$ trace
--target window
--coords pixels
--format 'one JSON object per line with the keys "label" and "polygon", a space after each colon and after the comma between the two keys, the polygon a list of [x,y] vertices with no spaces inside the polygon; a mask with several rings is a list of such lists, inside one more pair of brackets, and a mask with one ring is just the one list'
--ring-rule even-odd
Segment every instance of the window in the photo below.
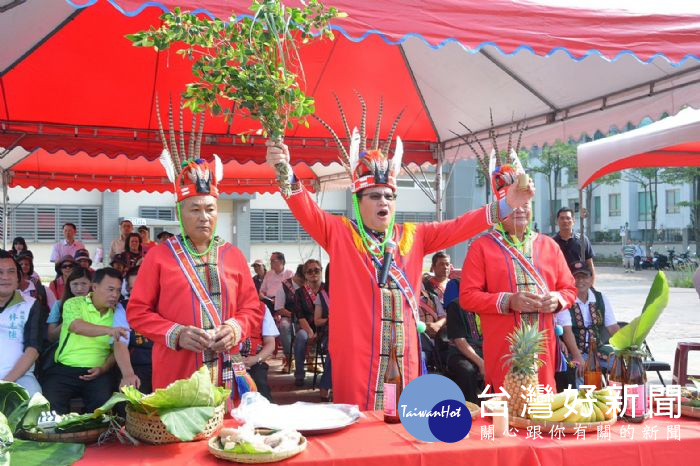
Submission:
{"label": "window", "polygon": [[175,208],[173,207],[139,206],[139,217],[148,219],[174,221],[175,219]]}
{"label": "window", "polygon": [[9,206],[10,213],[8,238],[11,239],[17,236],[23,236],[27,242],[37,242],[42,243],[55,242],[62,238],[62,227],[66,222],[74,223],[77,227],[77,238],[84,242],[101,242],[101,208],[97,207],[73,206],[63,206],[23,205],[21,206]]}
{"label": "window", "polygon": [[673,189],[669,190],[666,190],[666,213],[671,214],[680,213],[680,206],[678,205],[680,201],[680,189]]}
{"label": "window", "polygon": [[594,224],[600,224],[601,222],[601,197],[599,196],[594,196],[593,201],[593,220]]}
{"label": "window", "polygon": [[572,209],[575,213],[578,213],[579,209],[579,200],[576,198],[569,198],[567,202],[567,206]]}
{"label": "window", "polygon": [[[311,242],[312,238],[308,234],[299,224],[292,214],[288,210],[254,209],[250,213],[250,239],[252,243],[266,243],[264,242],[285,243]],[[413,222],[429,222],[435,220],[435,213],[431,212],[402,212],[396,214],[396,223]],[[327,211],[334,215],[344,215],[345,211]]]}
{"label": "window", "polygon": [[609,194],[609,216],[612,217],[617,216],[621,216],[621,195],[619,192],[614,194]]}
{"label": "window", "polygon": [[409,222],[432,222],[436,220],[436,214],[433,212],[397,212],[395,215],[395,222],[399,224]]}
{"label": "window", "polygon": [[651,214],[654,203],[647,192],[638,192],[638,216],[640,221],[651,220]]}

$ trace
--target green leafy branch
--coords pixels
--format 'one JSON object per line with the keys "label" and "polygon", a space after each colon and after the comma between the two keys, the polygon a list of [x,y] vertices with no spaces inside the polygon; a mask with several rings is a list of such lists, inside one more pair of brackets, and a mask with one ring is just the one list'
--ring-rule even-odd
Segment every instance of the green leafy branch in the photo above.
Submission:
{"label": "green leafy branch", "polygon": [[[193,61],[192,68],[196,81],[188,84],[183,96],[187,107],[195,113],[208,107],[214,115],[223,114],[228,121],[232,118],[236,110],[260,121],[264,134],[272,138],[281,138],[286,128],[292,128],[295,122],[309,126],[306,117],[314,113],[314,100],[303,92],[304,75],[298,47],[314,40],[334,37],[329,25],[332,19],[347,16],[334,8],[327,8],[316,0],[307,0],[302,8],[287,7],[278,0],[254,0],[250,8],[254,15],[237,21],[232,17],[228,22],[194,15],[178,8],[161,16],[162,26],[128,35],[134,46],[153,47],[158,51],[177,46],[176,53]],[[222,105],[227,100],[235,104],[225,110]]]}

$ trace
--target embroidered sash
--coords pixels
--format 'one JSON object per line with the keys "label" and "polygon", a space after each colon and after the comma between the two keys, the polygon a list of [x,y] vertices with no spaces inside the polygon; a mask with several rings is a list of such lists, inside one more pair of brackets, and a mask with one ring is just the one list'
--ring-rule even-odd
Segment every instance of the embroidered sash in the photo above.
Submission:
{"label": "embroidered sash", "polygon": [[[200,304],[212,324],[216,327],[222,325],[222,319],[217,310],[206,287],[205,287],[196,271],[194,262],[181,243],[177,235],[168,240],[167,243],[174,255],[178,264]],[[233,347],[233,354],[226,352],[219,353],[222,371],[221,378],[223,386],[232,390],[231,396],[234,397],[234,379],[236,383],[236,387],[240,390],[239,396],[243,395],[242,387],[248,387],[252,381],[251,391],[256,391],[255,384],[247,373],[244,363],[236,347]],[[228,399],[229,408],[232,408],[232,401]]]}

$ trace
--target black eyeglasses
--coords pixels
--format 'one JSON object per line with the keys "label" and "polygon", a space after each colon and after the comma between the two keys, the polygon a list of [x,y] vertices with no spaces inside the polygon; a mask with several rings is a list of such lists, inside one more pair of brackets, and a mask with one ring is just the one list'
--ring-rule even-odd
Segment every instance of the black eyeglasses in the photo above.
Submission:
{"label": "black eyeglasses", "polygon": [[386,192],[384,193],[376,192],[372,192],[370,193],[362,194],[359,196],[364,196],[369,198],[370,200],[374,201],[378,201],[382,199],[383,198],[387,200],[388,201],[393,201],[397,199],[397,195],[394,193],[390,193]]}
{"label": "black eyeglasses", "polygon": [[319,274],[321,273],[321,269],[316,268],[314,269],[309,269],[304,272],[307,274]]}
{"label": "black eyeglasses", "polygon": [[61,266],[62,269],[68,269],[73,268],[73,265],[71,264],[66,264]]}

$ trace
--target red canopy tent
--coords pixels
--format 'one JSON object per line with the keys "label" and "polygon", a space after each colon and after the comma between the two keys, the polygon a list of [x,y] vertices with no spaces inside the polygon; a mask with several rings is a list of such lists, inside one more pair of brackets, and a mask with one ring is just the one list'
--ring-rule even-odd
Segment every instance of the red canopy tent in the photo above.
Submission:
{"label": "red canopy tent", "polygon": [[[337,22],[338,39],[312,45],[303,51],[307,91],[317,99],[317,113],[335,127],[341,126],[332,93],[339,93],[351,121],[357,121],[360,113],[352,90],[362,92],[374,112],[380,96],[385,97],[385,116],[381,131],[385,135],[393,117],[403,108],[407,109],[397,131],[406,142],[406,161],[421,163],[438,159],[461,144],[451,131],[465,132],[457,122],[461,120],[482,136],[491,125],[488,108],[494,108],[496,127],[507,127],[513,117],[529,122],[523,142],[536,143],[572,137],[651,116],[677,112],[679,104],[700,104],[699,40],[700,18],[672,1],[649,13],[630,12],[606,2],[607,9],[559,7],[549,0],[479,2],[459,0],[397,2],[339,0],[332,3],[350,16]],[[222,17],[246,12],[247,0],[170,1],[116,0],[68,0],[64,3],[29,0],[5,7],[0,19],[0,125],[0,147],[20,146],[30,151],[39,148],[115,156],[156,158],[160,151],[154,107],[155,96],[177,95],[192,78],[188,62],[175,54],[132,47],[123,35],[155,25],[162,11],[175,5]],[[216,152],[225,160],[264,162],[261,137],[244,143],[233,135],[257,128],[254,123],[238,118],[230,127],[221,119],[209,119],[204,155]],[[312,120],[309,128],[296,128],[286,135],[296,161],[329,163],[337,158],[325,129]],[[469,156],[465,150],[452,156]]]}
{"label": "red canopy tent", "polygon": [[577,157],[579,180],[579,188],[582,189],[597,179],[613,172],[631,168],[658,167],[677,167],[700,166],[700,110],[687,108],[675,115],[634,130],[588,143],[578,146]]}

